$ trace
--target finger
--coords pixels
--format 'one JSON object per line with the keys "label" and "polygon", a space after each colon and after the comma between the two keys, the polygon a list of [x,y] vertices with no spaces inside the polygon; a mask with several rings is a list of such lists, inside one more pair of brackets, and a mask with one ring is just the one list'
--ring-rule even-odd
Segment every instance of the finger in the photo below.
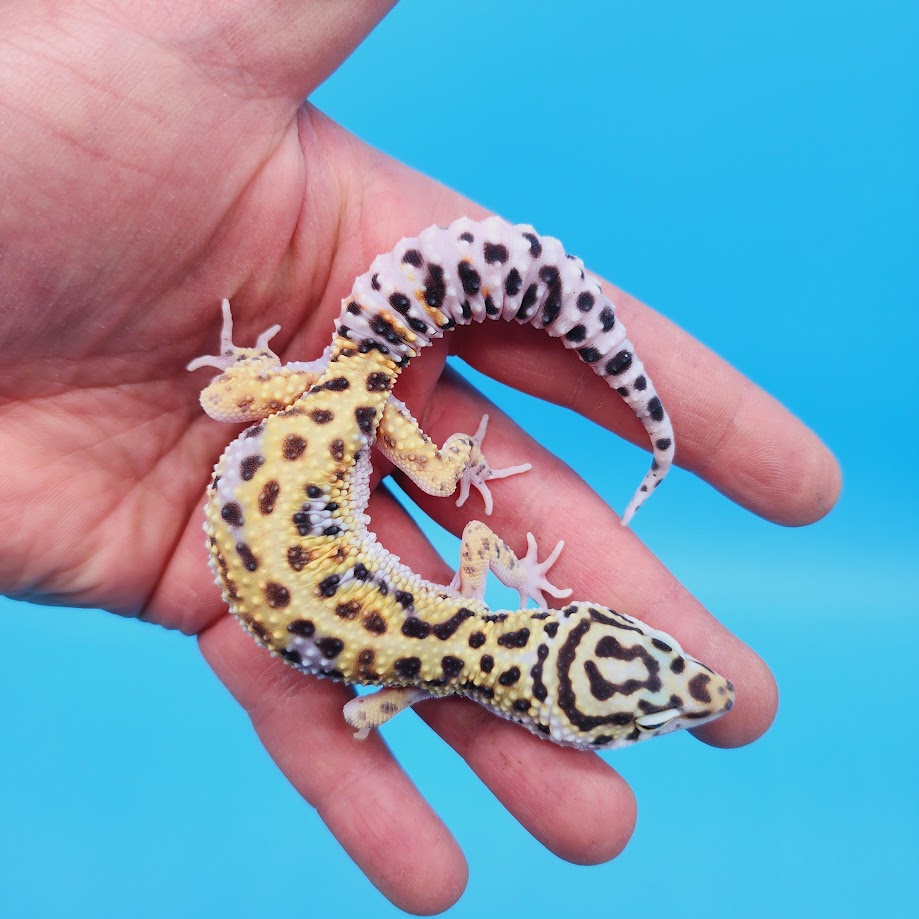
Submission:
{"label": "finger", "polygon": [[[608,284],[606,288],[669,413],[677,439],[676,463],[701,477],[738,504],[774,522],[792,526],[809,524],[827,514],[838,498],[841,482],[838,464],[817,436],[768,394],[661,315]],[[571,409],[647,449],[648,436],[630,409],[574,354],[531,327],[507,326],[500,336],[475,335],[466,330],[457,337],[456,351],[474,367],[510,386]],[[557,386],[558,379],[567,380],[564,387]]]}
{"label": "finger", "polygon": [[[315,807],[320,817],[372,883],[397,906],[412,913],[429,914],[445,910],[461,895],[467,880],[467,865],[455,840],[395,760],[378,732],[363,742],[357,741],[342,715],[342,707],[353,694],[342,684],[306,677],[258,647],[233,618],[223,614],[199,635],[200,647],[208,663],[247,712],[265,748],[301,795]],[[392,498],[380,493],[371,500],[371,511],[390,524],[386,533],[403,545],[425,548],[426,564],[436,563],[436,555]]]}
{"label": "finger", "polygon": [[[449,698],[435,700],[416,707],[416,711],[462,758],[516,820],[544,846],[566,860],[581,864],[596,864],[613,858],[624,848],[635,826],[636,800],[624,779],[596,755],[563,748],[534,736],[518,726],[497,717],[470,700]],[[438,584],[450,581],[451,570],[431,547],[421,530],[407,517],[389,513],[388,502],[377,500],[372,508],[372,526],[384,546],[396,546],[415,571]]]}
{"label": "finger", "polygon": [[601,863],[616,857],[625,847],[634,829],[637,813],[634,795],[623,778],[595,754],[563,747],[541,740],[513,723],[499,719],[471,701],[452,698],[417,706],[419,715],[448,742],[521,825],[542,844],[564,860],[584,865]]}
{"label": "finger", "polygon": [[[473,430],[484,411],[491,416],[484,452],[490,463],[502,465],[524,460],[534,463],[531,472],[494,484],[495,510],[488,523],[516,552],[524,548],[523,534],[530,529],[538,534],[540,547],[551,547],[564,538],[566,546],[551,574],[553,582],[561,587],[573,587],[575,597],[591,600],[636,617],[674,636],[687,651],[734,682],[737,701],[729,714],[701,730],[698,735],[718,746],[740,746],[760,736],[773,721],[777,704],[775,683],[765,663],[707,612],[630,530],[619,527],[617,517],[585,482],[449,369],[440,381],[425,411],[409,403],[428,434],[441,444],[452,432]],[[467,522],[481,516],[481,505],[472,501],[459,510],[452,502],[429,497],[401,478],[404,487],[425,512],[454,533],[460,533]]]}
{"label": "finger", "polygon": [[363,0],[357,3],[342,3],[337,0],[295,0],[283,3],[242,2],[214,4],[188,4],[168,9],[168,15],[154,7],[134,14],[142,20],[134,26],[156,36],[158,43],[168,43],[170,35],[184,54],[225,84],[234,82],[250,97],[254,91],[271,98],[283,95],[297,105],[338,67],[395,4],[396,0]]}
{"label": "finger", "polygon": [[[840,491],[838,464],[820,440],[777,402],[685,332],[639,302],[606,285],[673,421],[677,439],[676,460],[742,505],[771,520],[796,526],[820,518],[832,507]],[[413,236],[432,223],[444,225],[459,216],[483,217],[486,212],[459,195],[366,147],[338,127],[325,123],[327,149],[347,149],[349,156],[327,166],[341,172],[341,182],[350,189],[363,185],[361,204],[362,232],[351,232],[340,248],[323,304],[323,322],[338,309],[339,300],[349,292],[354,277],[366,270],[375,253],[389,251],[401,236]],[[451,333],[450,346],[481,371],[526,392],[569,406],[603,425],[645,445],[647,439],[629,410],[575,355],[536,330],[496,321],[486,330],[474,326]]]}
{"label": "finger", "polygon": [[303,797],[315,807],[319,815],[366,876],[393,903],[409,912],[427,914],[445,910],[460,896],[466,884],[467,868],[458,845],[397,763],[378,734],[360,743],[342,717],[341,708],[351,695],[343,685],[305,677],[257,647],[235,622],[224,616],[200,636],[200,648],[211,667],[250,716],[256,732],[274,760]]}

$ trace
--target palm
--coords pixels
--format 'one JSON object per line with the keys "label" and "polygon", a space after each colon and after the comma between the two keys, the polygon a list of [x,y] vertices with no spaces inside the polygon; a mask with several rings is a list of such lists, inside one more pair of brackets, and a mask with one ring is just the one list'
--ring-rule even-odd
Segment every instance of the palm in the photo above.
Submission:
{"label": "palm", "polygon": [[[374,153],[299,101],[339,63],[388,5],[385,1],[355,9],[317,2],[226,10],[226,4],[183,7],[184,22],[160,22],[154,4],[131,24],[97,12],[33,12],[29,3],[7,5],[0,65],[6,104],[21,117],[0,123],[8,173],[0,216],[0,357],[0,427],[7,434],[0,523],[8,537],[0,561],[0,590],[29,599],[106,608],[197,633],[208,661],[247,709],[268,749],[376,884],[407,909],[442,909],[460,892],[464,869],[460,852],[376,737],[358,750],[341,720],[342,686],[305,680],[260,652],[228,621],[205,563],[199,508],[209,468],[233,432],[203,417],[195,399],[203,382],[183,370],[190,357],[214,351],[220,296],[235,298],[241,339],[280,321],[279,349],[304,360],[319,355],[351,278],[402,235],[473,210],[467,202]],[[513,535],[535,527],[570,544],[558,572],[586,595],[620,605],[673,633],[738,684],[738,706],[706,736],[723,746],[746,742],[765,730],[774,712],[774,689],[763,663],[712,620],[569,470],[562,469],[500,414],[489,433],[499,466],[532,458],[536,467],[526,483],[508,480],[493,522]],[[829,510],[838,485],[835,467],[822,445],[769,399],[665,321],[629,300],[623,306],[636,344],[655,337],[664,353],[656,375],[678,427],[684,413],[681,459],[734,499],[782,522],[806,522]],[[466,704],[446,701],[422,713],[538,838],[564,857],[587,862],[611,857],[625,843],[635,809],[623,781],[600,760],[542,744]],[[551,398],[542,381],[582,372],[558,346],[511,331],[481,339],[472,331],[453,340],[471,361],[507,382]],[[434,438],[475,427],[484,403],[427,359],[399,387],[418,412],[437,385],[428,426]],[[450,579],[430,547],[384,493],[370,509],[384,542],[398,535],[403,555],[425,574]],[[584,378],[566,403],[609,427],[635,433],[621,408],[598,396],[602,383]],[[597,529],[568,527],[547,503],[522,522],[513,516],[536,492],[582,507]],[[552,773],[594,792],[547,813],[539,789]],[[610,583],[576,562],[602,551],[618,557],[622,568]],[[733,437],[725,448],[723,406],[704,402],[711,391],[737,392]],[[456,532],[467,518],[447,503],[421,502]],[[806,493],[775,479],[783,463],[814,488]],[[535,353],[549,372],[534,380],[517,352]],[[708,465],[714,450],[734,451],[721,465]],[[723,385],[697,387],[691,367],[700,377]],[[602,842],[587,827],[609,827]],[[373,819],[360,814],[372,798]]]}

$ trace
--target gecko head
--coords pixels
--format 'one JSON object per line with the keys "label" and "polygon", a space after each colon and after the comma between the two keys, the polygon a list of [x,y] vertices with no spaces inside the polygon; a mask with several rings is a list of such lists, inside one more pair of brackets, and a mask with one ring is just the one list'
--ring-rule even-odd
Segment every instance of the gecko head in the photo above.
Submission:
{"label": "gecko head", "polygon": [[235,346],[232,339],[232,318],[229,301],[224,299],[222,303],[223,321],[219,354],[200,356],[189,363],[186,369],[193,371],[202,367],[212,367],[221,371],[201,393],[200,402],[206,413],[215,420],[234,423],[258,421],[291,405],[313,385],[321,372],[320,361],[312,364],[283,365],[279,357],[268,347],[268,343],[281,328],[276,324],[260,334],[253,348]]}
{"label": "gecko head", "polygon": [[589,606],[568,630],[558,649],[559,708],[568,724],[563,728],[579,744],[599,749],[619,747],[685,728],[694,728],[721,716],[732,708],[734,696],[732,683],[686,653],[673,638],[625,615]]}

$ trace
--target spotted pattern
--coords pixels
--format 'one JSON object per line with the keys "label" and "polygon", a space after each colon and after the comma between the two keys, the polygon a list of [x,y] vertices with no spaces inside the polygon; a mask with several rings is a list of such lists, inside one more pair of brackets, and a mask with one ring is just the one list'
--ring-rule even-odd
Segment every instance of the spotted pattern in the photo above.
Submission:
{"label": "spotted pattern", "polygon": [[[494,219],[478,222],[462,219],[445,228],[433,227],[376,259],[345,300],[332,344],[321,360],[283,366],[265,345],[250,350],[228,343],[220,350],[221,392],[238,384],[241,391],[229,393],[234,405],[268,409],[227,450],[215,471],[206,506],[209,556],[228,603],[255,639],[305,673],[427,695],[463,694],[554,742],[590,749],[611,748],[714,718],[731,708],[731,684],[683,651],[675,640],[634,619],[592,604],[574,603],[557,610],[491,611],[482,600],[422,579],[385,550],[367,530],[365,511],[370,491],[370,448],[375,442],[403,463],[438,466],[472,463],[473,439],[465,435],[437,452],[390,394],[400,372],[422,349],[451,328],[496,318],[543,328],[605,381],[642,421],[653,447],[652,466],[626,511],[627,518],[665,475],[673,459],[674,435],[660,398],[602,286],[552,238]],[[479,547],[484,565],[515,556],[499,537]],[[412,702],[395,696],[380,698],[384,719]]]}

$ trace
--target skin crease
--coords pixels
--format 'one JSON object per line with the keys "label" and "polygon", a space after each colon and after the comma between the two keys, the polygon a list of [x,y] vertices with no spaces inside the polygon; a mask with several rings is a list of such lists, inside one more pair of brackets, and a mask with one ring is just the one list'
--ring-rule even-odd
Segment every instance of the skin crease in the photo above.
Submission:
{"label": "skin crease", "polygon": [[[9,2],[0,9],[0,146],[3,177],[0,204],[0,427],[4,432],[6,473],[0,485],[0,526],[6,535],[0,562],[0,591],[35,602],[106,608],[195,635],[209,664],[249,714],[268,751],[374,884],[399,907],[418,914],[442,911],[462,894],[467,870],[461,849],[406,776],[378,734],[357,746],[340,715],[347,687],[303,677],[259,649],[227,614],[207,566],[201,530],[203,493],[212,465],[235,431],[205,418],[196,400],[204,380],[183,370],[189,358],[214,350],[220,296],[233,299],[237,341],[249,343],[272,322],[283,326],[272,346],[286,359],[312,359],[326,345],[343,296],[376,254],[429,225],[486,212],[364,145],[302,101],[360,42],[391,4],[203,2],[181,4]],[[628,612],[676,636],[686,648],[734,681],[738,699],[732,713],[706,728],[702,740],[725,748],[748,743],[767,730],[776,710],[776,686],[762,661],[714,620],[574,472],[450,372],[440,374],[449,348],[497,379],[569,406],[636,443],[644,440],[636,420],[576,356],[532,330],[494,323],[457,331],[428,351],[400,380],[398,394],[439,444],[453,431],[473,432],[483,411],[489,411],[488,457],[496,467],[530,460],[533,472],[501,483],[491,524],[519,552],[528,528],[547,546],[568,541],[553,576],[580,595]],[[771,520],[796,526],[816,520],[831,508],[839,492],[839,471],[827,449],[782,407],[660,315],[610,289],[680,434],[678,460],[733,500]],[[635,801],[621,778],[599,757],[546,744],[467,701],[449,700],[419,705],[419,713],[463,758],[530,833],[563,858],[586,865],[611,859],[625,846],[635,822]],[[369,505],[375,531],[423,576],[447,582],[452,573],[382,487]],[[410,490],[424,510],[456,534],[481,509],[473,500],[461,509]],[[572,381],[562,395],[545,388],[552,378]],[[566,525],[572,505],[591,526]],[[374,483],[389,470],[377,456]],[[601,573],[586,560],[612,559]]]}

